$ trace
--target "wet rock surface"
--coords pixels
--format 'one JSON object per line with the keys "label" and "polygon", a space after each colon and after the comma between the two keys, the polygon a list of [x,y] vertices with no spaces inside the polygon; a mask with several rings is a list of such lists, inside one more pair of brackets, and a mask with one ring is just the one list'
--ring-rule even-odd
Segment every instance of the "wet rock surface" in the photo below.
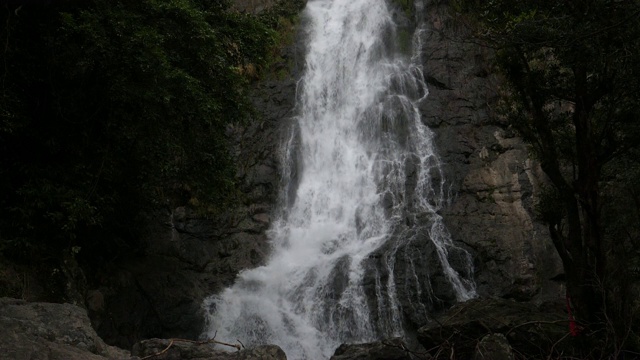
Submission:
{"label": "wet rock surface", "polygon": [[[386,324],[381,320],[389,318],[389,312],[393,311],[392,305],[388,303],[389,295],[388,283],[390,275],[388,271],[390,261],[389,257],[393,256],[393,274],[399,312],[403,315],[405,328],[416,329],[426,323],[430,315],[447,308],[456,303],[456,295],[451,285],[445,276],[435,245],[431,241],[425,228],[412,229],[411,240],[401,245],[396,249],[392,248],[398,245],[390,241],[370,255],[365,261],[366,270],[364,278],[364,290],[367,295],[368,305],[373,317],[373,323],[377,325],[379,333],[383,334],[391,329],[393,324]],[[425,280],[419,284],[415,282],[418,277]],[[380,297],[376,296],[377,286],[380,292]]]}

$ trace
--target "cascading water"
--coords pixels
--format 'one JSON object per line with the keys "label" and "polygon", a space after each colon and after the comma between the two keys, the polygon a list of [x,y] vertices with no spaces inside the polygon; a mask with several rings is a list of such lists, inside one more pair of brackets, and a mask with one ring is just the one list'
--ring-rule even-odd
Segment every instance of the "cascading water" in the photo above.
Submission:
{"label": "cascading water", "polygon": [[[417,104],[428,96],[419,60],[421,50],[419,33],[413,36],[412,57],[398,52],[396,28],[387,3],[383,0],[309,0],[304,14],[309,20],[306,68],[299,90],[297,123],[283,149],[285,166],[284,183],[295,190],[284,200],[281,213],[272,225],[269,235],[273,246],[272,255],[265,266],[241,272],[234,287],[208,299],[205,306],[212,311],[207,335],[225,339],[240,339],[245,345],[269,343],[280,345],[291,359],[327,359],[340,343],[371,340],[384,336],[403,336],[404,313],[409,312],[428,312],[428,302],[433,300],[429,267],[443,274],[456,298],[461,302],[475,295],[468,254],[454,246],[437,212],[445,199],[439,159],[434,151],[431,131],[422,124]],[[459,265],[456,270],[448,263],[451,251],[456,250]],[[398,290],[413,295],[399,301]],[[429,248],[434,256],[427,258],[424,250]]]}

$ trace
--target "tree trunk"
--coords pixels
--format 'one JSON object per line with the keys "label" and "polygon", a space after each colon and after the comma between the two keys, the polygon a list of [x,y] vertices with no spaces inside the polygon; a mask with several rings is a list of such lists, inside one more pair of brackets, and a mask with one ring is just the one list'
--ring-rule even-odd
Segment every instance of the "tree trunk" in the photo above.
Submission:
{"label": "tree trunk", "polygon": [[568,202],[568,209],[570,229],[581,229],[569,234],[569,246],[572,259],[571,269],[564,268],[567,273],[567,286],[580,320],[588,323],[590,327],[598,327],[597,323],[602,319],[604,308],[602,282],[604,278],[605,264],[605,255],[602,246],[602,239],[600,225],[599,193],[600,163],[597,150],[598,144],[593,137],[590,115],[593,105],[589,93],[586,70],[579,65],[574,68],[576,101],[573,117],[576,140],[576,161],[578,169],[578,175],[573,185],[574,189],[573,199]]}

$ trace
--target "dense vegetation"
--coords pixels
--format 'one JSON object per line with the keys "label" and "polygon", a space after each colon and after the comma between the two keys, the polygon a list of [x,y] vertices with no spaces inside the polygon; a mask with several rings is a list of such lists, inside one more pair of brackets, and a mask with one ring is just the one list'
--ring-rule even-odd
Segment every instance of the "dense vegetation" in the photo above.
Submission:
{"label": "dense vegetation", "polygon": [[564,264],[568,296],[576,312],[580,335],[599,343],[603,352],[588,355],[605,357],[625,349],[638,349],[638,311],[636,271],[640,252],[640,184],[637,180],[640,166],[640,2],[627,0],[588,0],[573,2],[543,1],[482,1],[465,0],[457,2],[459,11],[476,32],[476,39],[496,49],[496,68],[504,77],[505,83],[500,112],[530,145],[548,179],[549,187],[539,206],[541,218],[547,223],[555,246]]}
{"label": "dense vegetation", "polygon": [[229,126],[246,121],[252,113],[247,94],[248,83],[264,74],[281,41],[280,27],[283,21],[297,12],[293,1],[284,2],[259,16],[231,10],[229,1],[187,0],[102,0],[61,1],[11,1],[1,6],[0,134],[0,252],[13,258],[35,261],[44,257],[55,257],[62,251],[85,249],[116,252],[135,245],[138,214],[147,209],[189,201],[206,211],[218,211],[235,191],[234,169],[227,132]]}

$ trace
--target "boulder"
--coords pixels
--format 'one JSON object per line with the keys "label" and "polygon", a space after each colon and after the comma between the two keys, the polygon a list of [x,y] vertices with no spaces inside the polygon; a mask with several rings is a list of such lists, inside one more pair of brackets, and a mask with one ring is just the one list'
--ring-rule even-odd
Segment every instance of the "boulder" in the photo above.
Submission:
{"label": "boulder", "polygon": [[476,348],[473,360],[515,360],[514,355],[511,347],[508,341],[504,335],[498,333],[496,334],[491,334],[487,335],[481,339]]}
{"label": "boulder", "polygon": [[83,308],[69,304],[37,303],[29,303],[22,300],[7,298],[0,298],[0,360],[85,360],[116,359],[121,360],[138,358],[132,356],[126,351],[105,344],[98,336],[92,327],[86,312]]}

